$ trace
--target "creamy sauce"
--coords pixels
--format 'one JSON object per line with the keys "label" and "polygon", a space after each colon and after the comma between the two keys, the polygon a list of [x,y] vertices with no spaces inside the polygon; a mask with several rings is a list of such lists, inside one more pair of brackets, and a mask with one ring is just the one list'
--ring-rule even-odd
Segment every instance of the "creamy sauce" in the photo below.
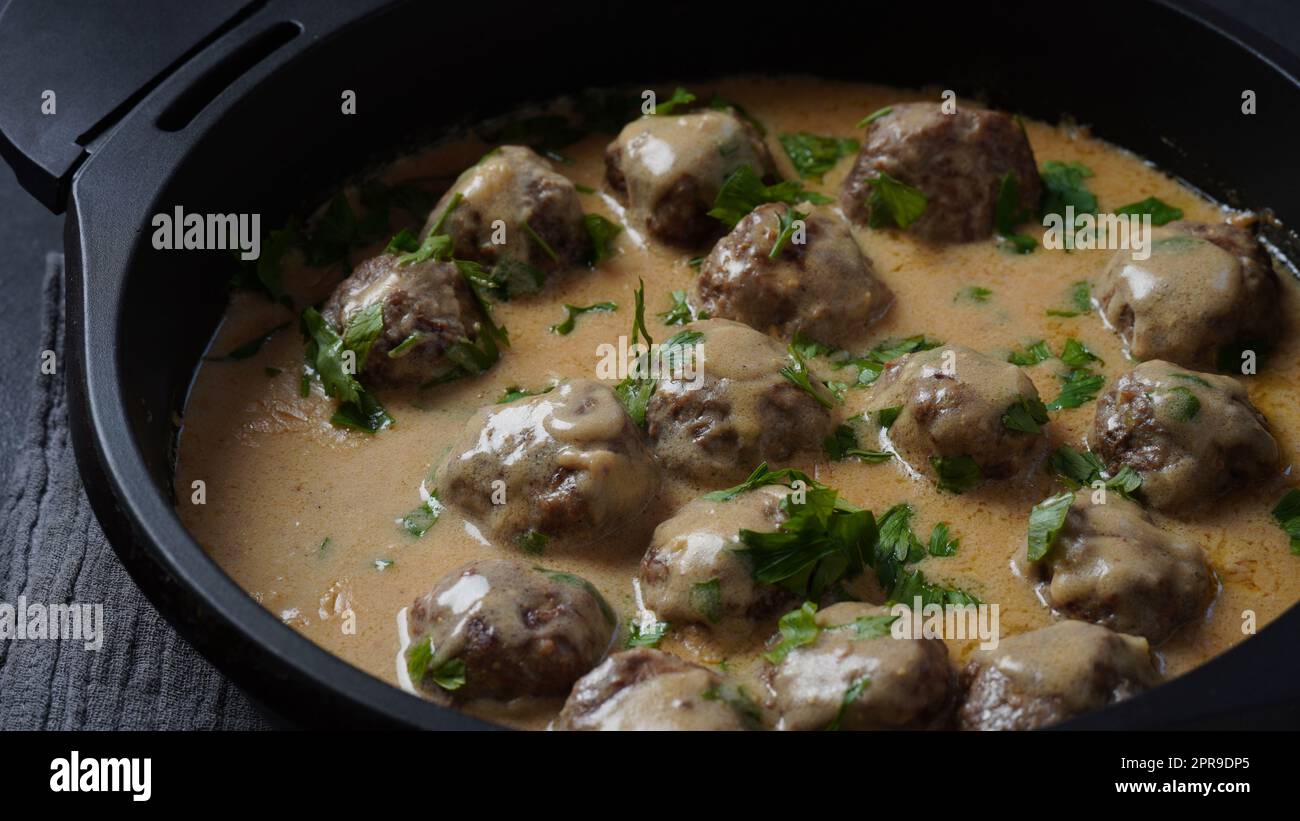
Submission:
{"label": "creamy sauce", "polygon": [[[514,385],[537,390],[560,378],[595,378],[598,346],[628,333],[638,278],[645,280],[648,325],[658,341],[673,333],[653,315],[668,308],[670,290],[691,290],[696,273],[687,260],[699,253],[661,246],[630,225],[619,237],[616,256],[596,268],[556,275],[537,297],[498,304],[494,316],[509,329],[512,346],[487,374],[427,390],[378,392],[397,424],[375,436],[345,432],[329,425],[334,406],[317,383],[306,400],[297,395],[304,345],[293,330],[278,333],[250,360],[203,364],[188,404],[179,444],[177,488],[204,480],[207,504],[179,503],[181,519],[212,557],[261,604],[318,645],[380,678],[401,685],[399,612],[465,561],[514,551],[495,547],[451,509],[420,540],[407,535],[397,521],[427,498],[431,472],[445,457],[469,417]],[[921,334],[995,355],[1042,338],[1055,350],[1074,336],[1103,358],[1107,385],[1133,365],[1095,312],[1072,318],[1045,316],[1046,309],[1066,308],[1073,282],[1097,281],[1113,252],[1086,250],[1005,254],[992,240],[945,246],[927,246],[905,235],[856,227],[856,238],[896,300],[886,315],[846,348],[863,351],[884,338]],[[898,463],[829,462],[819,454],[792,461],[857,504],[880,512],[902,500],[914,504],[918,536],[943,520],[962,541],[955,557],[927,557],[919,565],[928,579],[960,587],[1000,607],[1003,636],[1045,626],[1054,618],[1016,567],[1031,506],[1055,490],[1045,471],[995,484],[958,496],[942,492]],[[1282,479],[1232,494],[1178,521],[1155,514],[1157,524],[1204,549],[1222,587],[1205,615],[1156,650],[1166,677],[1181,674],[1243,639],[1243,612],[1252,610],[1262,627],[1300,599],[1300,565],[1268,512],[1283,492]],[[784,178],[797,178],[775,135],[796,132],[860,137],[853,124],[867,112],[921,95],[881,87],[810,80],[743,80],[693,90],[734,99],[768,127],[767,142]],[[1077,129],[1025,122],[1038,162],[1080,160],[1096,173],[1088,182],[1103,212],[1153,195],[1182,209],[1187,220],[1223,221],[1223,210],[1133,156]],[[1280,475],[1291,477],[1300,426],[1300,341],[1290,332],[1263,372],[1247,382],[1250,398],[1269,419],[1282,451]],[[542,556],[540,564],[584,576],[598,587],[625,621],[638,613],[636,574],[649,534],[603,540],[602,549]],[[672,630],[660,648],[709,665],[725,661],[728,674],[760,693],[758,654],[776,619],[753,630]],[[564,151],[574,162],[556,169],[596,193],[581,194],[584,209],[622,223],[621,209],[604,184],[605,135],[593,135]],[[491,146],[461,138],[404,158],[384,171],[386,181],[435,177],[450,181]],[[257,294],[236,293],[212,349],[222,353],[295,316]],[[290,260],[285,278],[300,307],[325,297],[342,276],[339,270],[316,270]],[[1084,443],[1096,406],[1055,412],[1047,431],[1051,446]],[[473,711],[522,727],[545,727],[558,704]],[[585,314],[569,336],[552,335],[547,327],[563,319],[562,303],[584,305],[607,300],[618,302],[618,312]],[[662,517],[708,488],[666,471]],[[1058,394],[1054,362],[1025,369],[1045,400]],[[834,411],[837,420],[874,408],[864,391],[850,390]],[[810,188],[835,196],[852,160],[846,158]],[[1285,308],[1296,328],[1296,280],[1284,271]],[[954,665],[961,665],[976,647],[974,641],[949,643]],[[957,297],[973,285],[993,291],[984,304]],[[381,244],[352,253],[354,262],[383,250]]]}

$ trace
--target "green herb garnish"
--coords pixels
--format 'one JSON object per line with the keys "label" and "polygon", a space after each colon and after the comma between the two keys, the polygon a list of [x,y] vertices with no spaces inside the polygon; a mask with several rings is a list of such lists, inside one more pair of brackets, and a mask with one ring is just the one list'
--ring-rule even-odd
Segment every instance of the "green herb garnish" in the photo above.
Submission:
{"label": "green herb garnish", "polygon": [[586,306],[576,306],[564,303],[565,319],[560,323],[550,326],[549,330],[553,333],[567,335],[575,329],[578,316],[592,312],[614,312],[617,308],[617,304],[610,301],[605,301]]}
{"label": "green herb garnish", "polygon": [[778,138],[784,150],[800,177],[821,181],[824,174],[835,166],[840,159],[854,154],[859,150],[860,144],[857,139],[814,135],[805,131],[792,134],[782,134]]}
{"label": "green herb garnish", "polygon": [[1046,499],[1034,506],[1031,511],[1028,527],[1028,542],[1027,553],[1029,561],[1039,561],[1050,551],[1064,525],[1069,510],[1075,499],[1074,491],[1067,491]]}

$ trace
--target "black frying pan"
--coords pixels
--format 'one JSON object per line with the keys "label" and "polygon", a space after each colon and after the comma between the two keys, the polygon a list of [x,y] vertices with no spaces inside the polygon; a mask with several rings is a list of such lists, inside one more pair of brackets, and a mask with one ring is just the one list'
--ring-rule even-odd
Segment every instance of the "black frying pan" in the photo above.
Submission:
{"label": "black frying pan", "polygon": [[[1294,147],[1300,128],[1300,71],[1293,56],[1204,12],[1131,2],[1064,9],[1061,4],[968,2],[948,8],[901,3],[858,4],[839,9],[784,4],[773,8],[669,1],[623,9],[592,3],[566,10],[550,3],[400,3],[360,0],[345,8],[308,0],[231,1],[172,24],[185,37],[157,56],[163,71],[96,66],[91,81],[131,92],[83,133],[38,139],[4,100],[1,149],[27,187],[56,209],[67,206],[68,380],[76,454],[97,516],[133,577],[167,618],[215,664],[263,703],[295,724],[480,728],[488,725],[405,694],[318,649],[252,600],[202,552],[172,511],[173,414],[181,411],[197,363],[223,312],[231,261],[225,253],[155,251],[150,244],[150,216],[182,204],[187,212],[258,212],[272,226],[320,201],[346,178],[448,127],[591,86],[663,84],[744,72],[799,72],[907,86],[935,85],[1052,122],[1067,114],[1229,204],[1271,208],[1284,224],[1300,221]],[[1296,726],[1300,670],[1300,608],[1293,607],[1260,635],[1153,692],[1071,722],[1074,727]],[[40,88],[45,72],[76,51],[74,43],[4,62],[9,96]],[[126,36],[120,18],[106,18],[93,37]],[[1276,223],[1267,235],[1288,253],[1300,246]],[[341,116],[340,93],[357,92],[358,115]],[[1256,92],[1258,114],[1238,113],[1244,89]],[[15,41],[10,18],[0,20],[0,44]]]}

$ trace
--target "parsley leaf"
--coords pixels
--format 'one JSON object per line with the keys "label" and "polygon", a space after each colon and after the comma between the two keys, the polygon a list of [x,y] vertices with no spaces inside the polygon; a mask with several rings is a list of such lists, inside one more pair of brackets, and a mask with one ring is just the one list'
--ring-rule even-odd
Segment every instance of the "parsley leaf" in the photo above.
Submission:
{"label": "parsley leaf", "polygon": [[879,119],[892,113],[892,106],[885,106],[867,115],[857,122],[856,127],[863,128]]}
{"label": "parsley leaf", "polygon": [[251,340],[236,347],[224,355],[204,357],[206,362],[238,361],[250,358],[258,353],[269,339],[289,326],[287,322],[278,325]]}
{"label": "parsley leaf", "polygon": [[399,520],[400,526],[408,533],[417,538],[422,537],[438,520],[445,508],[443,504],[439,501],[435,490],[429,494],[429,498],[422,504]]}
{"label": "parsley leaf", "polygon": [[1023,254],[1032,252],[1037,246],[1037,242],[1033,237],[1015,232],[1016,227],[1029,219],[1030,214],[1019,206],[1020,197],[1018,181],[1014,171],[1008,171],[1001,179],[995,209],[994,228],[1000,242],[1007,246],[1017,253]]}
{"label": "parsley leaf", "polygon": [[829,458],[835,461],[856,457],[868,462],[881,462],[890,459],[893,455],[887,452],[861,449],[859,445],[858,428],[866,422],[862,415],[852,417],[838,425],[832,435],[826,438],[823,443],[824,450]]}
{"label": "parsley leaf", "polygon": [[813,179],[820,182],[824,174],[836,165],[840,159],[855,154],[861,145],[857,139],[814,135],[804,130],[794,134],[781,134],[778,139],[799,176],[806,179]]}
{"label": "parsley leaf", "polygon": [[665,325],[683,325],[697,320],[709,318],[707,312],[698,311],[688,303],[686,292],[681,290],[670,292],[672,303],[666,311],[657,314]]}
{"label": "parsley leaf", "polygon": [[1090,285],[1087,281],[1080,281],[1073,284],[1070,299],[1073,309],[1069,310],[1057,309],[1049,309],[1045,312],[1048,316],[1073,317],[1089,313],[1092,309]]}
{"label": "parsley leaf", "polygon": [[780,370],[780,374],[810,396],[825,408],[833,407],[834,402],[813,384],[814,377],[808,368],[806,361],[798,349],[793,344],[788,347],[789,363]]}
{"label": "parsley leaf", "polygon": [[628,635],[624,645],[625,649],[631,649],[639,647],[657,647],[665,635],[670,625],[666,622],[660,621],[655,621],[648,623],[643,623],[635,618],[628,621]]}
{"label": "parsley leaf", "polygon": [[589,262],[594,266],[613,256],[613,246],[615,238],[623,230],[622,226],[609,220],[598,214],[584,214],[584,223],[592,244],[592,253]]}
{"label": "parsley leaf", "polygon": [[951,537],[948,523],[940,522],[934,525],[929,542],[929,552],[931,556],[948,557],[955,555],[960,544],[960,539]]}
{"label": "parsley leaf", "polygon": [[330,421],[337,426],[350,427],[372,433],[391,425],[393,420],[375,398],[349,373],[345,363],[345,347],[343,339],[334,331],[315,308],[308,307],[302,312],[301,321],[304,332],[307,337],[306,356],[308,366],[320,380],[327,396],[337,399],[341,403]]}
{"label": "parsley leaf", "polygon": [[762,655],[771,664],[779,664],[793,649],[811,644],[816,641],[820,633],[820,628],[815,619],[817,604],[807,600],[799,608],[786,613],[780,618],[778,624],[781,640],[774,649]]}
{"label": "parsley leaf", "polygon": [[1055,411],[1067,408],[1076,408],[1096,398],[1105,383],[1105,378],[1086,369],[1075,369],[1061,376],[1062,386],[1061,391],[1057,398],[1046,406],[1048,410]]}
{"label": "parsley leaf", "polygon": [[710,623],[715,624],[721,620],[722,610],[721,587],[720,578],[714,578],[704,582],[693,584],[688,595],[688,602],[691,609]]}
{"label": "parsley leaf", "polygon": [[1019,351],[1012,351],[1007,358],[1008,363],[1024,367],[1032,366],[1052,358],[1053,354],[1045,342],[1040,340],[1029,345],[1027,349]]}
{"label": "parsley leaf", "polygon": [[562,304],[565,312],[565,320],[549,327],[550,332],[562,335],[567,335],[575,329],[577,317],[583,314],[591,312],[614,312],[617,308],[617,304],[610,301],[605,301],[586,306],[576,306],[568,304]]}
{"label": "parsley leaf", "polygon": [[903,183],[880,171],[871,181],[872,191],[867,203],[870,210],[869,225],[873,228],[886,227],[891,220],[899,229],[905,229],[923,214],[928,202],[926,195],[918,189]]}
{"label": "parsley leaf", "polygon": [[668,100],[656,103],[653,114],[655,116],[663,116],[671,114],[682,108],[686,107],[698,100],[694,94],[679,85]]}
{"label": "parsley leaf", "polygon": [[496,404],[507,404],[529,396],[533,396],[545,394],[553,391],[557,385],[553,384],[544,388],[533,390],[526,389],[515,385],[509,386],[504,390],[502,396],[496,400]]}
{"label": "parsley leaf", "polygon": [[781,251],[790,239],[794,233],[797,223],[806,221],[808,215],[788,207],[778,215],[778,234],[769,255],[769,259],[777,259]]}
{"label": "parsley leaf", "polygon": [[[1040,173],[1044,188],[1042,211],[1043,215],[1060,214],[1063,222],[1066,206],[1073,206],[1076,220],[1084,214],[1095,214],[1099,208],[1096,197],[1089,191],[1084,180],[1093,176],[1092,170],[1080,162],[1047,161],[1043,165]],[[1068,230],[1075,226],[1066,226]]]}
{"label": "parsley leaf", "polygon": [[804,487],[821,487],[820,484],[801,471],[791,468],[785,468],[774,471],[769,469],[768,463],[764,462],[759,465],[742,483],[727,489],[707,493],[702,498],[712,501],[729,501],[742,494],[760,487],[779,484],[789,486],[795,481],[803,482]]}
{"label": "parsley leaf", "polygon": [[1102,460],[1090,451],[1079,451],[1067,445],[1061,445],[1050,455],[1047,466],[1068,486],[1074,489],[1081,487],[1090,487],[1099,481],[1103,481],[1105,489],[1115,491],[1126,498],[1131,499],[1142,483],[1141,475],[1125,464],[1113,477],[1109,475]]}
{"label": "parsley leaf", "polygon": [[979,286],[971,286],[958,292],[954,298],[954,302],[965,300],[976,303],[987,303],[993,291],[987,288]]}
{"label": "parsley leaf", "polygon": [[1183,211],[1152,196],[1140,201],[1128,204],[1115,209],[1114,213],[1118,215],[1151,215],[1153,225],[1160,226],[1179,219],[1183,218]]}
{"label": "parsley leaf", "polygon": [[785,203],[792,206],[804,201],[816,204],[828,204],[832,199],[816,192],[806,191],[798,181],[785,181],[769,186],[764,184],[754,169],[747,165],[742,165],[730,174],[719,191],[709,215],[732,227],[759,206],[771,202]]}
{"label": "parsley leaf", "polygon": [[737,551],[750,559],[754,578],[761,582],[778,585],[814,601],[839,580],[859,574],[864,568],[876,536],[875,520],[870,511],[854,507],[839,499],[836,490],[816,484],[803,492],[804,503],[796,503],[797,494],[791,494],[782,499],[780,506],[785,518],[777,532],[765,533],[746,530],[739,531],[739,539],[747,547]]}
{"label": "parsley leaf", "polygon": [[428,680],[444,690],[453,691],[463,686],[466,680],[466,670],[465,661],[458,659],[439,659],[431,636],[424,636],[412,643],[406,650],[407,671],[413,683],[420,684]]}
{"label": "parsley leaf", "polygon": [[355,352],[357,373],[362,372],[371,348],[383,329],[383,302],[377,301],[366,305],[349,317],[342,337],[344,348]]}
{"label": "parsley leaf", "polygon": [[870,684],[870,678],[864,677],[857,680],[846,689],[842,697],[840,706],[835,716],[825,729],[827,731],[838,731],[849,708],[861,695]]}
{"label": "parsley leaf", "polygon": [[1049,421],[1046,406],[1036,397],[1020,396],[1004,413],[1001,420],[1004,426],[1011,430],[1037,435],[1041,433],[1041,426]]}
{"label": "parsley leaf", "polygon": [[1176,386],[1158,394],[1161,405],[1175,421],[1186,422],[1196,417],[1200,410],[1201,404],[1198,398],[1189,388],[1182,386]]}
{"label": "parsley leaf", "polygon": [[968,455],[960,455],[951,457],[930,456],[929,463],[938,475],[938,488],[959,494],[976,486],[982,479],[982,471],[973,458]]}
{"label": "parsley leaf", "polygon": [[1290,552],[1294,555],[1300,556],[1300,490],[1292,488],[1285,494],[1272,511],[1272,516],[1278,524],[1290,538]]}
{"label": "parsley leaf", "polygon": [[1029,518],[1027,556],[1030,561],[1039,561],[1050,551],[1064,525],[1069,510],[1075,499],[1074,491],[1067,491],[1043,500],[1032,508]]}

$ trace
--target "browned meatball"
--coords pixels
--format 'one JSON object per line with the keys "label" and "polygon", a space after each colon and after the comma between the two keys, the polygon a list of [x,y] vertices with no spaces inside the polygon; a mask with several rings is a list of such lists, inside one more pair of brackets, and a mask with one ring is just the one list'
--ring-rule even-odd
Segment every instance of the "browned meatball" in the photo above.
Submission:
{"label": "browned meatball", "polygon": [[1148,259],[1134,259],[1135,250],[1119,250],[1109,263],[1098,289],[1098,300],[1103,316],[1138,360],[1162,359],[1187,367],[1241,372],[1241,349],[1263,353],[1280,334],[1282,320],[1279,283],[1268,254],[1247,229],[1229,225],[1181,221],[1153,230]]}
{"label": "browned meatball", "polygon": [[737,707],[737,699],[727,694],[722,677],[707,669],[655,649],[641,648],[614,654],[575,685],[554,726],[558,730],[748,730],[747,717]]}
{"label": "browned meatball", "polygon": [[1079,491],[1051,551],[1035,565],[1035,576],[1045,583],[1044,592],[1049,606],[1067,617],[1093,622],[1123,633],[1142,636],[1155,645],[1164,641],[1180,626],[1203,614],[1212,594],[1213,580],[1201,548],[1160,529],[1140,506],[1114,493],[1105,494],[1105,504],[1094,504],[1090,490]]}
{"label": "browned meatball", "polygon": [[787,240],[775,260],[770,255],[781,231],[780,218],[790,207],[771,203],[754,210],[717,244],[701,265],[697,288],[701,306],[713,316],[736,320],[762,331],[788,338],[799,332],[817,340],[841,346],[851,343],[891,305],[892,293],[876,279],[873,262],[862,253],[845,220],[831,208],[812,209],[805,221],[805,243]]}
{"label": "browned meatball", "polygon": [[645,116],[628,124],[606,150],[607,177],[611,187],[626,201],[632,219],[659,240],[680,245],[695,246],[720,232],[721,223],[707,215],[727,177],[742,166],[748,166],[761,177],[774,173],[770,153],[753,127],[732,112],[711,110],[675,116]]}
{"label": "browned meatball", "polygon": [[827,608],[814,616],[819,632],[814,642],[794,648],[768,674],[768,682],[775,696],[773,707],[779,715],[777,730],[821,730],[833,725],[844,730],[921,729],[940,728],[950,720],[957,676],[949,663],[946,645],[939,639],[896,638],[890,633],[888,608],[847,601]]}
{"label": "browned meatball", "polygon": [[462,702],[483,699],[506,701],[521,697],[564,697],[577,679],[591,670],[605,654],[617,630],[617,617],[594,586],[577,576],[532,567],[508,560],[485,559],[471,562],[448,574],[410,607],[408,618],[412,642],[405,655],[413,684],[439,700]]}
{"label": "browned meatball", "polygon": [[1251,403],[1244,387],[1233,377],[1190,371],[1168,362],[1155,360],[1141,364],[1115,381],[1115,385],[1098,400],[1092,435],[1096,451],[1114,472],[1126,465],[1143,475],[1142,496],[1157,510],[1176,510],[1204,504],[1228,490],[1270,475],[1279,460],[1279,449],[1262,414]]}
{"label": "browned meatball", "polygon": [[798,451],[818,448],[831,423],[825,407],[779,373],[788,363],[786,349],[780,343],[742,324],[723,320],[709,320],[688,325],[684,330],[702,334],[703,361],[699,379],[667,378],[660,382],[646,409],[647,430],[656,454],[668,470],[697,479],[724,482],[742,479],[763,461],[781,463]]}
{"label": "browned meatball", "polygon": [[[456,366],[445,358],[446,349],[459,340],[476,341],[478,334],[478,314],[467,285],[453,264],[433,261],[403,265],[398,255],[384,254],[363,262],[337,286],[323,308],[323,316],[342,337],[351,320],[364,310],[378,303],[383,328],[364,357],[357,362],[357,375],[367,383],[408,386],[417,385],[446,374]],[[415,337],[398,355],[390,356],[403,342]]]}
{"label": "browned meatball", "polygon": [[640,569],[641,589],[645,606],[660,619],[675,624],[714,624],[728,618],[761,619],[794,605],[792,593],[754,579],[750,563],[736,551],[743,548],[738,535],[741,529],[773,533],[786,518],[779,503],[791,492],[786,487],[768,486],[750,491],[725,502],[702,498],[689,502],[657,527]]}
{"label": "browned meatball", "polygon": [[841,190],[841,200],[851,219],[866,223],[871,217],[872,183],[881,173],[921,191],[927,198],[925,210],[908,229],[924,239],[940,242],[967,242],[992,236],[996,205],[1002,178],[1009,172],[1015,175],[1019,194],[1019,210],[1036,213],[1042,188],[1034,156],[1023,128],[1006,113],[962,107],[946,115],[937,103],[894,104],[890,112],[869,124],[860,153]]}
{"label": "browned meatball", "polygon": [[1155,686],[1161,680],[1154,666],[1147,641],[1086,622],[1070,620],[1001,640],[997,648],[976,651],[961,676],[966,698],[959,711],[961,730],[1031,730],[1051,725],[1078,715],[1097,710]]}
{"label": "browned meatball", "polygon": [[572,380],[549,393],[501,405],[488,405],[471,418],[439,471],[436,481],[440,499],[465,514],[494,542],[538,553],[548,550],[613,544],[603,537],[639,521],[660,488],[659,468],[637,429],[610,388],[594,380]]}
{"label": "browned meatball", "polygon": [[[428,233],[445,213],[457,193],[463,198],[448,215],[441,231],[454,238],[454,256],[491,265],[510,260],[526,263],[546,273],[579,265],[589,257],[590,243],[578,194],[572,182],[554,170],[550,162],[526,147],[507,145],[494,150],[462,174],[430,214],[424,233]],[[500,219],[504,232],[497,232],[493,223]],[[504,237],[502,245],[493,242]]]}
{"label": "browned meatball", "polygon": [[902,408],[886,435],[894,450],[916,470],[937,479],[941,484],[951,484],[972,462],[979,470],[969,473],[973,480],[1006,478],[1025,471],[1043,437],[1008,425],[1006,418],[1011,407],[1041,402],[1034,384],[1019,367],[958,345],[946,345],[927,351],[912,353],[889,364],[875,384],[871,408]]}

